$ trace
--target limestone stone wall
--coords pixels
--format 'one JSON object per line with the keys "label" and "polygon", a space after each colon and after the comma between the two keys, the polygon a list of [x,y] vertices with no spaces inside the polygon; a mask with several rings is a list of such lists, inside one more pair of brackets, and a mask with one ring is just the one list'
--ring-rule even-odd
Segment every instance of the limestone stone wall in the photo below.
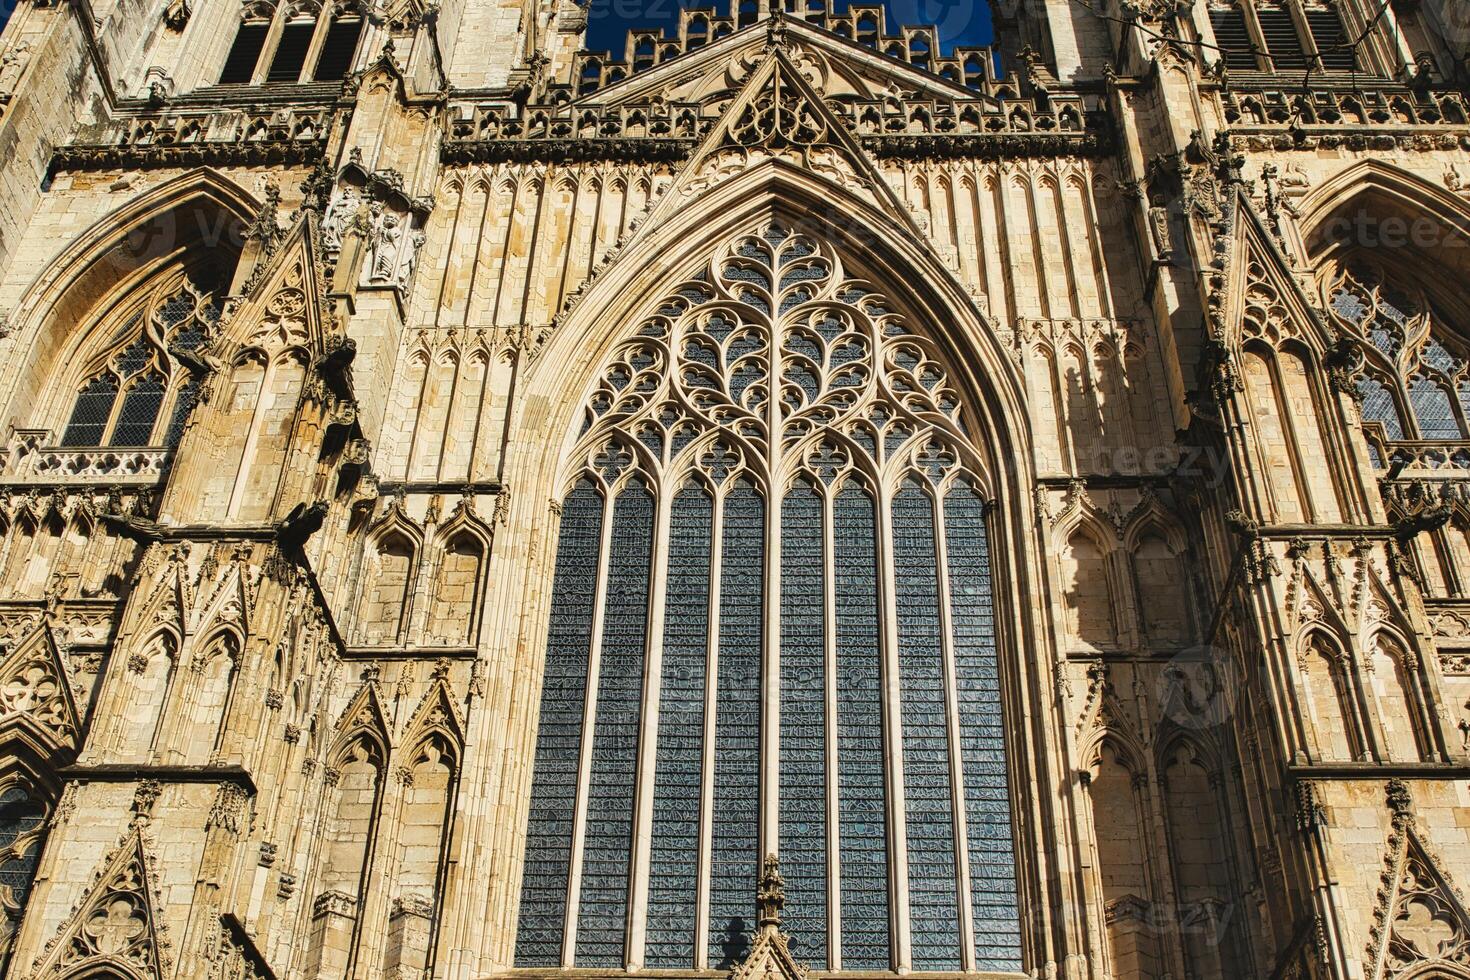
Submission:
{"label": "limestone stone wall", "polygon": [[[374,3],[344,83],[215,85],[242,16],[283,26],[340,10],[179,0],[164,8],[24,2],[0,38],[0,398],[0,861],[0,974],[45,980],[90,976],[420,980],[504,975],[512,971],[557,536],[573,447],[615,349],[724,243],[776,220],[819,240],[936,345],[991,493],[998,628],[1027,975],[1076,979],[1470,977],[1470,799],[1470,302],[1470,117],[1465,37],[1453,5],[1248,0],[1232,5],[996,3],[997,51],[935,53],[923,32],[834,10],[785,17],[760,0],[747,27],[707,20],[605,57],[580,51],[587,13],[570,2]],[[1335,9],[1357,73],[1284,68],[1283,11],[1309,58]],[[1238,13],[1253,49],[1223,51]],[[145,298],[187,279],[176,294],[190,310]]]}

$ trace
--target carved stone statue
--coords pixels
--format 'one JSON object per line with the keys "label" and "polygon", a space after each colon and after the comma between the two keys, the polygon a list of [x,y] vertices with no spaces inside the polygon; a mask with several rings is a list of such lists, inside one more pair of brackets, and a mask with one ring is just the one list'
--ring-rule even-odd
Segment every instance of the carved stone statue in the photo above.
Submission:
{"label": "carved stone statue", "polygon": [[426,237],[422,231],[416,231],[410,236],[408,252],[399,270],[397,281],[398,288],[406,292],[411,282],[418,258],[420,250],[425,243]]}
{"label": "carved stone statue", "polygon": [[330,253],[335,253],[342,248],[342,237],[348,222],[358,209],[361,202],[355,191],[349,187],[341,189],[331,202],[328,207],[322,223],[322,246]]}
{"label": "carved stone statue", "polygon": [[370,249],[370,272],[369,281],[373,283],[386,283],[393,282],[397,268],[403,233],[398,216],[390,211],[384,211],[376,224],[372,234]]}

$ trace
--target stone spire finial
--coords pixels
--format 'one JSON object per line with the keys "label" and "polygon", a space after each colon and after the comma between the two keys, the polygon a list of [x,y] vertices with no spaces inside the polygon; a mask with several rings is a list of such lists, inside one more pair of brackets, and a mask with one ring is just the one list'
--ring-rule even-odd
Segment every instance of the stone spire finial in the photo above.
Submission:
{"label": "stone spire finial", "polygon": [[761,931],[779,931],[785,899],[784,881],[779,868],[779,860],[775,854],[768,854],[765,859],[758,889],[758,926]]}

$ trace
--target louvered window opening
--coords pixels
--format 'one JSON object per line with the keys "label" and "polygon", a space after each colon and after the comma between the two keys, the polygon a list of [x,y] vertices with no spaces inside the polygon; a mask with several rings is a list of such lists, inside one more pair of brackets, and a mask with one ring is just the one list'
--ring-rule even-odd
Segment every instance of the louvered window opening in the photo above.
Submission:
{"label": "louvered window opening", "polygon": [[317,65],[314,78],[318,81],[339,80],[344,78],[350,69],[358,44],[363,22],[359,19],[336,19],[329,29]]}
{"label": "louvered window opening", "polygon": [[1334,71],[1352,71],[1356,68],[1355,53],[1345,32],[1340,16],[1336,11],[1328,9],[1312,9],[1305,11],[1305,18],[1321,59],[1320,64],[1324,69]]}
{"label": "louvered window opening", "polygon": [[1220,56],[1224,58],[1228,70],[1257,70],[1258,64],[1244,12],[1237,7],[1211,9],[1209,14]]}
{"label": "louvered window opening", "polygon": [[59,443],[65,447],[174,447],[180,439],[189,414],[198,399],[200,377],[178,355],[200,351],[217,324],[221,311],[211,292],[200,292],[192,281],[173,279],[152,291],[140,306],[122,318],[122,324],[109,332],[105,323],[98,328],[113,338],[104,351],[95,356],[78,391]]}
{"label": "louvered window opening", "polygon": [[220,84],[250,84],[257,81],[273,84],[291,84],[315,81],[338,81],[346,78],[353,66],[363,30],[363,20],[354,7],[334,8],[321,12],[310,3],[298,3],[274,13],[274,21],[281,25],[272,40],[272,21],[261,22],[258,4],[250,4],[218,79]]}
{"label": "louvered window opening", "polygon": [[1256,12],[1265,46],[1277,71],[1305,69],[1309,66],[1309,57],[1304,46],[1295,21],[1290,11],[1280,7],[1258,8]]}
{"label": "louvered window opening", "polygon": [[[786,882],[785,929],[800,960],[821,970],[1020,970],[1021,943],[983,471],[940,354],[824,243],[771,227],[733,242],[655,307],[634,337],[619,346],[589,401],[561,511],[515,958],[525,968],[728,969],[742,961],[753,940],[757,873],[763,852],[778,852]],[[882,691],[896,685],[902,702],[885,708]]]}
{"label": "louvered window opening", "polygon": [[244,23],[240,27],[226,60],[219,82],[221,84],[249,84],[252,80],[269,32],[269,23]]}

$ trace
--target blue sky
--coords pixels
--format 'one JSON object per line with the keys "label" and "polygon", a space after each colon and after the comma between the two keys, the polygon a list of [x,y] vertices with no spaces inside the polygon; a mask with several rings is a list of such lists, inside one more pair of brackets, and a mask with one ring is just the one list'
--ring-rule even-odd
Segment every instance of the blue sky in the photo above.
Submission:
{"label": "blue sky", "polygon": [[[619,56],[624,50],[627,30],[637,28],[662,27],[671,28],[676,25],[680,7],[716,7],[722,15],[728,12],[730,0],[592,0],[587,45],[590,50],[608,50]],[[889,28],[899,23],[914,25],[933,24],[938,27],[942,47],[946,53],[955,45],[982,45],[990,43],[992,34],[989,4],[986,0],[884,0]],[[845,10],[846,0],[832,0],[834,9]]]}

